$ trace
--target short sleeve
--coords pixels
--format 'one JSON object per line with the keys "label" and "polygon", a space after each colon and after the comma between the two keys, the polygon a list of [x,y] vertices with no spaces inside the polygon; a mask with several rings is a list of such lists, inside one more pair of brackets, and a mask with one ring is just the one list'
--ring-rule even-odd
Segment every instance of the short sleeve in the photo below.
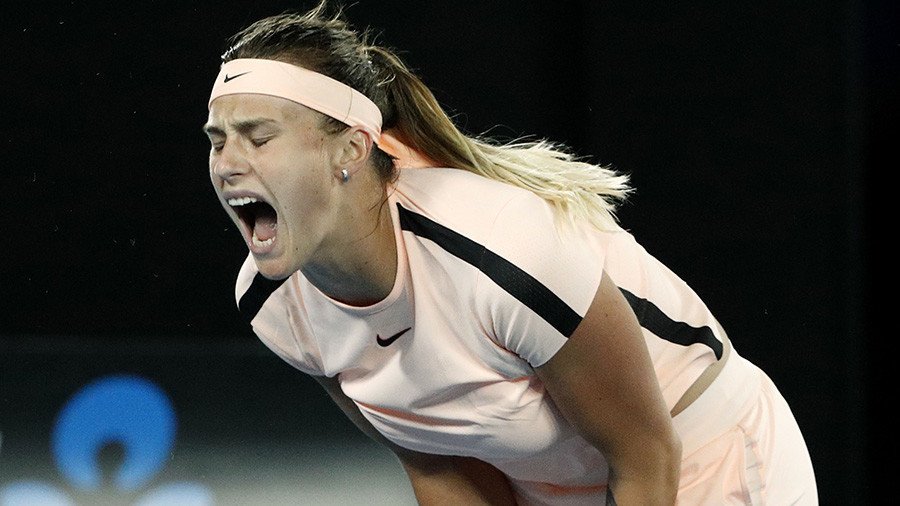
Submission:
{"label": "short sleeve", "polygon": [[543,365],[558,351],[581,322],[592,302],[602,275],[603,253],[590,238],[591,230],[587,224],[563,224],[549,203],[531,192],[512,198],[497,216],[481,259],[477,297],[479,306],[484,309],[485,324],[498,345],[518,355],[534,367]]}

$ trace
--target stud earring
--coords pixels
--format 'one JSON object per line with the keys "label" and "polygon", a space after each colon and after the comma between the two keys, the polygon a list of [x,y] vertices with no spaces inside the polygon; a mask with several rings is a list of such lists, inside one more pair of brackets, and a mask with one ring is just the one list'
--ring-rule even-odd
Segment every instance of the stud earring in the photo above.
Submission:
{"label": "stud earring", "polygon": [[341,179],[342,183],[346,183],[350,180],[350,175],[347,169],[341,169]]}

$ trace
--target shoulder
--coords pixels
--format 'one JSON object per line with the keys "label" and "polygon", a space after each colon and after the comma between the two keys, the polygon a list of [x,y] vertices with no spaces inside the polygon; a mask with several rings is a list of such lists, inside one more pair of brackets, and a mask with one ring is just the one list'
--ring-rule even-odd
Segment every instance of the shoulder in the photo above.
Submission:
{"label": "shoulder", "polygon": [[466,170],[454,168],[418,168],[414,169],[401,169],[398,179],[398,184],[409,189],[426,189],[430,191],[447,191],[467,189],[474,192],[479,190],[508,191],[514,192],[520,189],[511,185],[473,173]]}
{"label": "shoulder", "polygon": [[[472,257],[482,271],[490,269],[489,263],[505,265],[504,270],[511,269],[521,271],[562,293],[575,280],[590,278],[589,284],[598,281],[603,258],[592,228],[588,223],[564,223],[551,204],[529,190],[457,169],[411,169],[403,172],[398,182],[396,200],[399,205],[401,226],[404,230],[434,241],[446,248],[451,246]],[[579,301],[579,306],[589,302]]]}
{"label": "shoulder", "polygon": [[447,168],[427,168],[423,169],[402,169],[395,185],[397,191],[403,196],[435,208],[452,208],[461,203],[470,203],[477,206],[490,206],[500,200],[507,200],[521,194],[532,194],[526,190],[461,169]]}
{"label": "shoulder", "polygon": [[297,311],[302,302],[291,285],[296,285],[296,279],[292,280],[297,274],[283,280],[270,280],[260,274],[251,255],[248,255],[238,275],[235,290],[237,305],[242,319],[249,325],[260,340],[277,355],[295,368],[314,376],[324,374],[319,353],[307,321],[300,317]]}
{"label": "shoulder", "polygon": [[261,328],[272,327],[272,323],[285,319],[283,315],[286,309],[290,304],[286,291],[289,284],[288,280],[270,280],[260,274],[251,255],[248,256],[239,272],[235,287],[235,295],[238,308],[242,319],[253,327],[258,334]]}
{"label": "shoulder", "polygon": [[407,232],[431,242],[474,267],[479,275],[474,305],[499,344],[535,365],[543,363],[555,352],[578,325],[594,297],[602,273],[603,255],[587,223],[569,226],[560,219],[551,204],[531,191],[462,171],[449,169],[418,169],[407,178],[401,177],[397,188],[401,227]]}
{"label": "shoulder", "polygon": [[547,207],[543,199],[529,191],[509,184],[487,178],[464,170],[443,168],[403,169],[396,184],[393,198],[401,209],[401,226],[408,232],[415,223],[434,226],[451,231],[479,244],[483,245],[488,242],[498,219],[503,216],[510,203],[516,201],[527,201],[534,210]]}
{"label": "shoulder", "polygon": [[244,318],[248,321],[252,321],[262,306],[270,297],[273,293],[285,284],[285,280],[269,280],[260,274],[254,261],[252,255],[248,255],[239,272],[235,287],[236,302]]}

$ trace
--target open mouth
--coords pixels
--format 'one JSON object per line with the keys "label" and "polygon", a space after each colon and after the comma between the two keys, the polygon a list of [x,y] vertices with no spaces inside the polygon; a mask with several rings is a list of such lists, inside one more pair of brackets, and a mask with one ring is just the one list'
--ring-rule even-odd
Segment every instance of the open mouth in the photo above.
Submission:
{"label": "open mouth", "polygon": [[274,244],[277,232],[277,214],[272,206],[265,202],[254,197],[241,197],[226,200],[228,204],[233,208],[249,233],[252,244],[258,248],[264,248]]}

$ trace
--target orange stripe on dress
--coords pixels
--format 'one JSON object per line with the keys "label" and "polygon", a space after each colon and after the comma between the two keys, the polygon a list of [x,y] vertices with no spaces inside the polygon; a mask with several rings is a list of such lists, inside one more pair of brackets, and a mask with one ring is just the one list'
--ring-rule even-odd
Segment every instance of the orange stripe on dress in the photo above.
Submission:
{"label": "orange stripe on dress", "polygon": [[432,417],[428,417],[406,411],[402,411],[390,408],[386,408],[357,401],[354,401],[359,405],[371,411],[399,419],[411,421],[431,426],[456,426],[471,425],[470,421],[463,419],[440,418]]}
{"label": "orange stripe on dress", "polygon": [[572,486],[565,486],[551,483],[541,482],[526,482],[519,483],[526,484],[547,495],[555,496],[574,495],[584,495],[604,493],[608,487],[607,485],[594,485]]}

